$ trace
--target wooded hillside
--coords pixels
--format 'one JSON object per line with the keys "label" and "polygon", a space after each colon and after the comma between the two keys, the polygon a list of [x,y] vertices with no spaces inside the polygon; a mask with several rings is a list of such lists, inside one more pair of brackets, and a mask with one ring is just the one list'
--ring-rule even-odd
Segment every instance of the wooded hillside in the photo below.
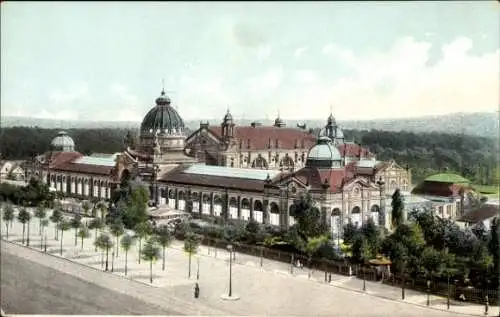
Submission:
{"label": "wooded hillside", "polygon": [[[375,130],[367,131],[345,130],[347,140],[354,139],[370,149],[381,160],[394,159],[401,165],[409,164],[412,169],[415,181],[421,180],[427,176],[445,170],[462,174],[473,182],[481,184],[493,184],[498,182],[500,172],[495,160],[495,155],[498,151],[498,146],[494,139],[480,137],[432,132],[431,133],[394,132]],[[4,128],[0,142],[0,151],[4,160],[28,159],[38,153],[43,153],[49,149],[50,141],[57,135],[58,129],[51,129],[20,127]],[[121,151],[124,137],[126,133],[126,129],[68,129],[68,133],[76,143],[76,149],[84,154],[97,153],[112,153]]]}

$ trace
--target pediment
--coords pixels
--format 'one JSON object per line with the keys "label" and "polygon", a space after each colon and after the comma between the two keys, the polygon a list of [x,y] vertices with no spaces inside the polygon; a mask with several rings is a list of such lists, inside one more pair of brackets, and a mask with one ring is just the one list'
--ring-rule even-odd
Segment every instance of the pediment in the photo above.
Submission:
{"label": "pediment", "polygon": [[361,190],[362,189],[376,189],[378,188],[375,183],[364,177],[357,177],[349,182],[344,186],[344,190],[350,192],[355,192],[357,188],[360,192]]}
{"label": "pediment", "polygon": [[219,138],[208,129],[204,128],[200,128],[191,134],[186,140],[186,146],[200,144],[216,145],[220,144]]}

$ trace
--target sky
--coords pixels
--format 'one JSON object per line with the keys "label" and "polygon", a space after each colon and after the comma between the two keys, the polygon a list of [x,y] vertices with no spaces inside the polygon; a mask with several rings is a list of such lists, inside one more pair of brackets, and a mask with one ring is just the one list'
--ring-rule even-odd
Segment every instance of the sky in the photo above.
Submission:
{"label": "sky", "polygon": [[500,11],[497,1],[356,2],[26,2],[1,2],[1,116],[24,116],[65,120],[118,121],[140,121],[151,107],[164,86],[174,105],[185,120],[204,119],[221,120],[227,110],[240,119],[274,119],[278,113],[285,119],[323,119],[332,111],[338,120],[357,120],[422,116],[461,112],[496,112],[499,106],[500,68]]}

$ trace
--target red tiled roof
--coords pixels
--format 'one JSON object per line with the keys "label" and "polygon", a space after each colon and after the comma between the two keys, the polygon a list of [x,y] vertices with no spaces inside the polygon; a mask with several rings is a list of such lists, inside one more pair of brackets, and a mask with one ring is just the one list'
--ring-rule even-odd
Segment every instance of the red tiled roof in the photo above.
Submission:
{"label": "red tiled roof", "polygon": [[343,169],[322,169],[307,167],[301,169],[294,173],[295,178],[299,179],[302,182],[307,184],[307,182],[312,189],[321,190],[326,179],[330,186],[330,190],[335,193],[340,191],[343,185],[354,178],[354,173],[351,171],[350,166],[347,166]]}
{"label": "red tiled roof", "polygon": [[[242,146],[244,149],[248,149],[248,140],[250,140],[250,149],[255,150],[263,150],[274,149],[276,140],[278,140],[280,149],[285,149],[289,150],[299,148],[301,148],[303,142],[304,149],[308,149],[317,143],[315,136],[305,131],[296,128],[292,128],[268,126],[259,126],[255,127],[247,126],[234,126],[234,133],[235,137],[242,141]],[[221,137],[221,126],[210,126],[209,129],[212,133],[218,137]],[[271,139],[271,147],[269,147],[269,142]]]}
{"label": "red tiled roof", "polygon": [[496,216],[500,216],[500,207],[497,205],[484,204],[478,208],[467,213],[461,217],[460,221],[468,222],[473,223],[477,223],[481,221],[483,221]]}
{"label": "red tiled roof", "polygon": [[59,171],[79,173],[90,174],[101,175],[105,176],[110,175],[113,168],[108,166],[98,165],[84,164],[78,163],[66,162],[53,169]]}
{"label": "red tiled roof", "polygon": [[50,159],[50,163],[49,168],[54,169],[52,168],[57,168],[58,166],[63,164],[69,162],[73,161],[83,156],[84,155],[78,152],[50,152],[48,153],[47,154],[47,159],[51,158]]}
{"label": "red tiled roof", "polygon": [[424,182],[420,184],[412,190],[412,193],[415,194],[435,196],[446,197],[455,197],[460,196],[460,191],[462,188],[467,190],[469,187],[458,184],[453,184],[437,182],[424,181]]}
{"label": "red tiled roof", "polygon": [[367,150],[369,149],[364,148],[357,144],[351,143],[344,143],[346,144],[341,144],[337,146],[337,148],[341,154],[343,156],[352,157],[356,157],[360,155],[360,154],[364,157],[371,157],[374,155]]}

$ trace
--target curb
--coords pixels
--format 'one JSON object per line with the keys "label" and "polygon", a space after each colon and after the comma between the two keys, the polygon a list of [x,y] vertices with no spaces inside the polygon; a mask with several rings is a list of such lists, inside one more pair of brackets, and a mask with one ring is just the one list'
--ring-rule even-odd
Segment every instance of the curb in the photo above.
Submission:
{"label": "curb", "polygon": [[[72,264],[75,264],[82,267],[89,268],[97,272],[106,273],[106,271],[103,271],[97,268],[73,261],[67,258],[52,254],[43,252],[39,250],[23,245],[11,241],[5,240],[2,236],[1,240],[3,243],[7,243],[10,245],[23,248],[28,250],[37,252],[37,253],[50,256],[50,257],[63,260]],[[148,283],[143,282],[135,280],[131,278],[111,273],[112,272],[108,271],[113,278],[118,278],[123,280],[130,281],[136,283],[156,289],[158,289],[161,287],[156,287]],[[161,310],[171,310],[177,312],[179,308],[184,309],[181,307],[172,306],[168,307],[163,307],[155,303],[147,302],[147,304],[155,307]],[[173,297],[174,300],[180,302],[190,308],[193,304],[181,298]],[[76,276],[72,276],[86,282],[89,282],[85,280]],[[217,311],[218,310],[211,307],[205,307],[209,309]],[[135,297],[131,295],[127,296]],[[72,274],[64,273],[70,275]],[[0,316],[5,316],[4,314]]]}

